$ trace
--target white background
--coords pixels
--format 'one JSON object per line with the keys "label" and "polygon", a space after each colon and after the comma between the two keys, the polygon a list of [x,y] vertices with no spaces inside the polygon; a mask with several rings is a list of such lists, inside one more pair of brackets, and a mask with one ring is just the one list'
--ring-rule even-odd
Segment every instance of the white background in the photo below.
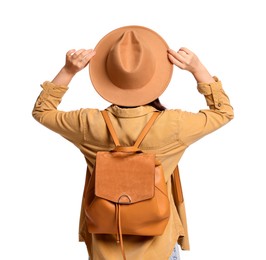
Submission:
{"label": "white background", "polygon": [[[0,47],[1,85],[0,118],[1,122],[0,205],[0,259],[5,260],[25,259],[29,260],[88,259],[84,244],[78,242],[78,224],[81,199],[85,176],[85,161],[80,153],[73,145],[36,122],[31,115],[34,103],[41,90],[40,85],[43,81],[52,79],[63,65],[66,51],[73,48],[93,48],[104,35],[115,28],[131,24],[147,26],[161,34],[172,48],[177,50],[183,45],[196,53],[212,74],[216,75],[222,80],[224,88],[229,95],[235,111],[235,119],[223,128],[199,141],[189,148],[180,162],[180,167],[187,210],[191,247],[191,252],[181,252],[182,260],[266,260],[265,246],[266,220],[265,205],[265,130],[265,64],[266,52],[265,27],[266,23],[264,1],[204,0],[170,1],[74,0],[54,1],[13,0],[0,2]],[[168,107],[196,111],[205,107],[205,101],[196,90],[194,79],[190,74],[175,67],[172,81],[160,100]],[[90,82],[87,68],[74,78],[59,108],[66,110],[88,107],[105,108],[108,104],[96,94]]]}

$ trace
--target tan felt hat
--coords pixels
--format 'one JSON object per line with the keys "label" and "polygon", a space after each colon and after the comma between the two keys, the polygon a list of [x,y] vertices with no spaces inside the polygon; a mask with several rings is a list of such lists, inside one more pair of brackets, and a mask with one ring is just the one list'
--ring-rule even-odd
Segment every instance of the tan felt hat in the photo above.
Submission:
{"label": "tan felt hat", "polygon": [[126,26],[113,30],[101,39],[95,48],[96,54],[90,62],[89,70],[92,83],[96,91],[106,100],[117,105],[130,107],[135,106],[144,105],[156,99],[164,92],[170,81],[173,70],[173,66],[167,56],[168,45],[162,37],[152,30],[148,28],[140,26]]}

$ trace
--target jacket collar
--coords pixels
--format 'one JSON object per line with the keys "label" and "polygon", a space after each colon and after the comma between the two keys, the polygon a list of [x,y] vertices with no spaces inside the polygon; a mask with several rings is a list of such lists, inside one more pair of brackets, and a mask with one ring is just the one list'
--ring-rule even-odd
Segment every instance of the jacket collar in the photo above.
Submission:
{"label": "jacket collar", "polygon": [[158,110],[153,107],[148,105],[135,107],[129,108],[120,107],[116,105],[112,105],[106,109],[117,117],[124,118],[136,117],[140,117],[148,114],[152,112],[156,111]]}

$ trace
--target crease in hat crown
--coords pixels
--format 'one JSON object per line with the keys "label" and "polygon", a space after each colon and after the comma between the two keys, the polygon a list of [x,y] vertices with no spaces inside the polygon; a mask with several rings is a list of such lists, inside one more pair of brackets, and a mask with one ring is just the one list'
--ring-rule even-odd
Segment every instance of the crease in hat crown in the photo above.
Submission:
{"label": "crease in hat crown", "polygon": [[169,84],[173,70],[173,65],[169,60],[167,56],[167,49],[169,48],[165,40],[156,32],[144,26],[131,25],[118,28],[105,35],[98,43],[95,48],[96,54],[89,63],[89,73],[92,84],[99,95],[113,104],[130,107],[148,104],[160,96]]}
{"label": "crease in hat crown", "polygon": [[147,84],[154,74],[156,63],[152,53],[146,45],[144,41],[132,30],[124,31],[124,33],[119,40],[113,45],[107,57],[106,65],[106,69],[109,77],[113,84],[114,84],[118,87],[123,89],[140,88]]}

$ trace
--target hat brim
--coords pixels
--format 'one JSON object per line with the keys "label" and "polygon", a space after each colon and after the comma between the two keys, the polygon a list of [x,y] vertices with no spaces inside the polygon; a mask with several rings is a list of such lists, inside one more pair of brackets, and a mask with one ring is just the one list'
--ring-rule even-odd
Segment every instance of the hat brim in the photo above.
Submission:
{"label": "hat brim", "polygon": [[[96,54],[90,62],[89,68],[89,72],[92,84],[99,95],[111,103],[122,106],[135,106],[144,105],[158,98],[166,89],[171,79],[173,70],[173,65],[169,60],[167,54],[168,46],[164,39],[159,34],[148,28],[141,26],[126,26],[113,30],[101,39],[95,48]],[[115,43],[124,33],[129,30],[134,32],[141,37],[141,38],[154,55],[156,63],[155,67],[155,71],[150,81],[141,88],[129,89],[123,89],[112,83],[108,76],[106,69],[106,60],[109,52]]]}

